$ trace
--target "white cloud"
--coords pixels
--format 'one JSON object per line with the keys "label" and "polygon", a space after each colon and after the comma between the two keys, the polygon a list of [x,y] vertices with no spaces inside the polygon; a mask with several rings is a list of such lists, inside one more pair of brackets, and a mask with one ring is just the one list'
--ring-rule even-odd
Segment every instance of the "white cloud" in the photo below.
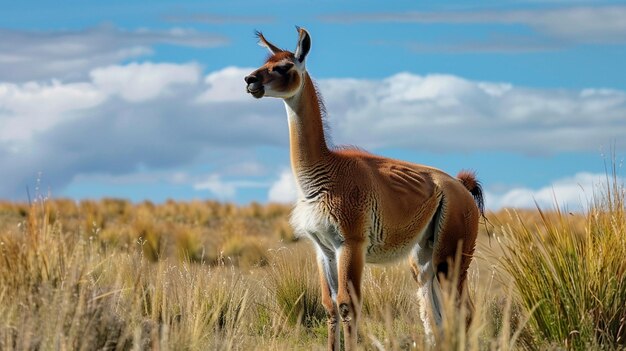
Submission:
{"label": "white cloud", "polygon": [[533,89],[515,86],[505,83],[490,83],[466,80],[459,77],[447,75],[429,75],[423,76],[406,73],[401,73],[382,80],[332,79],[319,82],[330,115],[329,121],[336,131],[334,139],[344,143],[364,146],[368,148],[385,147],[405,147],[430,151],[475,150],[496,150],[547,154],[571,151],[597,151],[600,147],[616,143],[618,149],[626,149],[626,142],[623,137],[626,133],[626,93],[622,91],[601,89],[570,90],[554,89]]}
{"label": "white cloud", "polygon": [[221,200],[226,200],[235,198],[236,192],[236,186],[231,182],[224,182],[218,174],[212,174],[205,180],[201,182],[194,184],[194,189],[199,190],[207,190],[216,196]]}
{"label": "white cloud", "polygon": [[133,102],[140,102],[155,98],[163,94],[167,94],[172,85],[181,84],[194,84],[198,81],[200,74],[200,67],[196,64],[169,64],[165,63],[157,64],[147,62],[142,64],[132,63],[125,65],[114,65],[95,69],[90,72],[90,76],[94,84],[103,92],[110,94],[117,94],[128,101]]}
{"label": "white cloud", "polygon": [[97,27],[75,30],[30,31],[6,29],[0,29],[0,81],[24,82],[26,81],[55,78],[64,80],[71,79],[83,79],[93,68],[105,66],[151,54],[153,51],[152,47],[157,44],[167,44],[199,48],[209,48],[228,44],[228,39],[223,36],[186,29],[174,28],[163,30],[140,29],[134,30],[127,30],[108,25],[102,25]]}
{"label": "white cloud", "polygon": [[[541,209],[553,209],[556,205],[560,208],[565,208],[571,211],[579,211],[587,209],[595,194],[597,194],[598,188],[607,182],[607,176],[604,174],[595,174],[582,172],[570,177],[556,180],[551,184],[538,189],[524,188],[514,188],[504,192],[496,193],[487,192],[486,197],[486,204],[489,209],[496,210],[503,208],[534,208],[538,205]],[[623,179],[617,179],[618,182],[623,183]]]}
{"label": "white cloud", "polygon": [[0,142],[5,141],[14,143],[30,141],[36,133],[47,131],[60,124],[74,120],[88,118],[87,110],[101,108],[111,95],[118,95],[130,102],[141,102],[171,93],[172,86],[183,84],[194,84],[200,79],[200,67],[195,64],[154,64],[149,62],[140,64],[136,63],[121,66],[117,65],[95,69],[90,73],[91,81],[71,83],[66,83],[56,80],[50,82],[0,83],[0,121],[2,125],[0,132]]}
{"label": "white cloud", "polygon": [[198,97],[197,101],[201,103],[214,102],[218,103],[225,102],[250,101],[250,96],[246,93],[245,86],[243,83],[243,78],[253,71],[255,68],[240,68],[231,66],[209,74],[205,78],[205,82],[209,88]]}
{"label": "white cloud", "polygon": [[207,190],[219,199],[222,200],[234,200],[238,190],[248,188],[264,188],[268,187],[268,184],[263,182],[241,180],[229,181],[223,180],[221,175],[217,174],[211,174],[207,178],[192,185],[195,190]]}
{"label": "white cloud", "polygon": [[268,194],[268,202],[288,203],[292,203],[296,201],[298,192],[294,177],[290,169],[284,169],[281,173],[278,179],[273,183],[269,189]]}
{"label": "white cloud", "polygon": [[92,108],[100,104],[106,99],[106,95],[88,83],[74,83],[64,84],[58,81],[47,83],[30,82],[22,84],[0,83],[0,127],[0,142],[6,141],[13,142],[28,140],[37,132],[44,132],[56,124],[78,118],[74,111]]}

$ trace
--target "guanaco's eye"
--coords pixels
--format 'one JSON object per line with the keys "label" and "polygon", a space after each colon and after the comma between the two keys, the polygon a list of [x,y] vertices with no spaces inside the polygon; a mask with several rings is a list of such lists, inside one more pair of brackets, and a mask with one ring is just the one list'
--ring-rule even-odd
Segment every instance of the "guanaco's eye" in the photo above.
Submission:
{"label": "guanaco's eye", "polygon": [[272,70],[280,74],[286,74],[293,66],[293,64],[291,63],[287,63],[287,64],[276,66]]}

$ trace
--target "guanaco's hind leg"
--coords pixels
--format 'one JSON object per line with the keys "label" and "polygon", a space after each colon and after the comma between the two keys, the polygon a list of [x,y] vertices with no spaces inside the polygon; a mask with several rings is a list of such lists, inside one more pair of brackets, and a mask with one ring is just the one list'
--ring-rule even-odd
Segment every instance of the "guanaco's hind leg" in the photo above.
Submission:
{"label": "guanaco's hind leg", "polygon": [[432,257],[433,251],[432,243],[432,238],[427,238],[422,242],[417,244],[410,257],[410,262],[414,278],[418,284],[418,298],[420,305],[419,307],[420,317],[422,321],[426,337],[432,339],[433,335],[433,329],[441,324],[441,311],[440,307],[441,301],[440,292],[440,288],[434,272]]}
{"label": "guanaco's hind leg", "polygon": [[[449,191],[450,200],[443,197],[438,224],[435,230],[433,251],[433,267],[437,277],[457,278],[457,291],[459,302],[464,301],[467,312],[467,323],[468,327],[474,310],[469,296],[463,296],[466,285],[468,272],[474,253],[478,229],[479,212],[468,192],[463,189]],[[453,277],[449,274],[458,274],[458,277]]]}
{"label": "guanaco's hind leg", "polygon": [[[427,337],[433,341],[433,329],[441,324],[442,318],[440,277],[447,277],[454,269],[454,265],[459,243],[462,245],[459,266],[459,272],[457,292],[461,298],[466,283],[467,273],[473,255],[478,226],[478,210],[463,189],[457,192],[453,189],[443,196],[439,208],[427,230],[430,235],[425,235],[424,239],[416,245],[411,254],[410,261],[414,276],[419,286],[418,291],[418,297],[420,301],[420,316],[424,324],[424,329]],[[468,322],[472,312],[472,305],[468,298]],[[446,195],[452,196],[456,203],[452,202]]]}

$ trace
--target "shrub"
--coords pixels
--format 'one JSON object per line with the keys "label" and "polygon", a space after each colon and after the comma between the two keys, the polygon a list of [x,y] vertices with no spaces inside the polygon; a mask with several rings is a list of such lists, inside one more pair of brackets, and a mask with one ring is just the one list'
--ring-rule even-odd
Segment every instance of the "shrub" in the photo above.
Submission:
{"label": "shrub", "polygon": [[501,259],[502,266],[513,279],[520,301],[530,313],[530,325],[536,337],[524,340],[527,345],[533,348],[544,348],[548,345],[561,345],[567,348],[582,350],[593,348],[615,348],[626,345],[626,251],[626,231],[623,184],[619,184],[615,175],[596,196],[590,210],[585,214],[582,228],[575,218],[559,211],[552,217],[540,210],[541,221],[535,226],[529,226],[519,218],[506,228],[505,256]]}

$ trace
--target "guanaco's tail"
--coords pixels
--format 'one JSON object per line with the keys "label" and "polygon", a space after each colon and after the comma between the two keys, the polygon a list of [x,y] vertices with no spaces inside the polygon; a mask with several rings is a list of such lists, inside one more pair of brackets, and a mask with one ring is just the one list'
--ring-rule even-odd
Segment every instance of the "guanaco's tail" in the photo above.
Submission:
{"label": "guanaco's tail", "polygon": [[484,217],[484,200],[482,187],[480,183],[477,179],[474,171],[464,170],[458,173],[457,178],[468,190],[473,196],[482,217]]}

